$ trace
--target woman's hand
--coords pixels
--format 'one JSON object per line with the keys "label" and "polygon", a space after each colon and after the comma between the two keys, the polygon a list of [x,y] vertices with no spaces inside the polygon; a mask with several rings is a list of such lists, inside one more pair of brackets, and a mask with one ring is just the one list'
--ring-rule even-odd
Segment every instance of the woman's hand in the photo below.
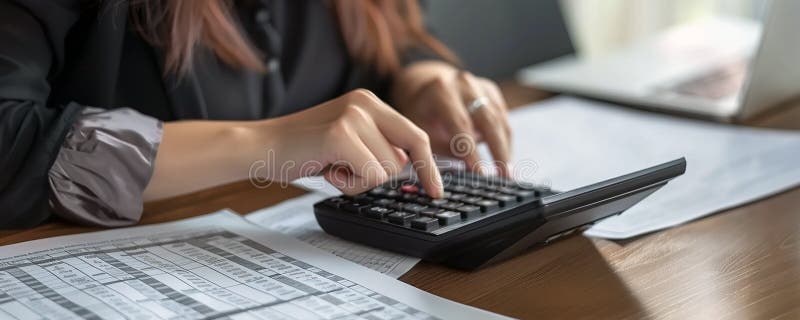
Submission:
{"label": "woman's hand", "polygon": [[161,144],[157,155],[154,173],[145,191],[146,202],[187,193],[226,183],[248,179],[252,182],[290,181],[300,177],[323,174],[326,179],[346,194],[355,194],[371,189],[398,174],[410,159],[421,183],[431,197],[441,197],[443,192],[441,178],[433,159],[428,134],[367,90],[356,90],[304,111],[279,118],[255,121],[180,121],[166,123]]}
{"label": "woman's hand", "polygon": [[477,171],[485,171],[477,152],[476,143],[483,141],[487,142],[499,174],[505,176],[510,176],[509,167],[511,134],[508,120],[506,103],[496,84],[491,80],[475,76],[445,63],[433,61],[426,61],[412,64],[406,68],[396,77],[392,93],[393,101],[398,110],[428,133],[434,151],[440,154],[448,155],[465,160],[468,170]]}
{"label": "woman's hand", "polygon": [[346,194],[355,194],[363,192],[387,181],[390,177],[398,175],[409,159],[414,167],[421,183],[432,197],[442,197],[442,182],[431,151],[428,135],[422,130],[367,90],[359,89],[304,111],[279,118],[263,121],[263,135],[273,137],[271,149],[266,151],[264,178],[274,181],[290,181],[300,177],[322,173],[327,180]]}

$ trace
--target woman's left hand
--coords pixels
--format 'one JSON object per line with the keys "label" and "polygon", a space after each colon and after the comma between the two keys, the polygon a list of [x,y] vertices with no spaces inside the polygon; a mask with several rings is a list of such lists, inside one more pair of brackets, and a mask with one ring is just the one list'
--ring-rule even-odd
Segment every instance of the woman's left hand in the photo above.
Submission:
{"label": "woman's left hand", "polygon": [[511,132],[508,122],[507,105],[497,85],[489,79],[478,77],[442,62],[434,61],[422,61],[407,66],[394,80],[392,95],[395,107],[403,114],[428,133],[434,152],[459,158],[465,161],[468,170],[479,172],[486,170],[480,161],[476,146],[478,142],[487,142],[499,174],[503,176],[509,176]]}

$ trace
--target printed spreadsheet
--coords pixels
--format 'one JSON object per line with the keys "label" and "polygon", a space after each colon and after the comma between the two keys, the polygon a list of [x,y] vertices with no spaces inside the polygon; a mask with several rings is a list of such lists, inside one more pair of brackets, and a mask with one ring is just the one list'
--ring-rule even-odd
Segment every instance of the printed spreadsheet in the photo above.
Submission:
{"label": "printed spreadsheet", "polygon": [[[401,283],[369,270],[382,284],[375,284],[368,273],[365,279],[356,279],[329,271],[329,261],[339,263],[338,259],[304,244],[294,247],[293,239],[278,236],[276,242],[285,248],[281,251],[232,230],[224,225],[237,225],[255,235],[266,232],[232,213],[219,213],[187,222],[184,229],[180,222],[165,226],[129,228],[157,228],[151,232],[118,232],[122,239],[110,239],[106,236],[126,229],[99,232],[105,236],[58,247],[61,241],[45,241],[73,237],[80,239],[81,235],[38,240],[31,249],[22,244],[0,248],[4,258],[0,259],[0,318],[21,319],[347,319],[435,319],[440,317],[393,298],[390,294],[400,288],[386,287]],[[447,302],[442,310],[431,309],[446,315],[454,311],[485,315],[489,313],[442,299],[402,284],[400,297],[410,298],[412,303],[425,295]],[[286,252],[287,243],[291,250],[303,250],[300,255],[323,256],[318,265],[311,261],[303,261]],[[23,249],[23,255],[8,255],[9,249]],[[333,265],[334,269],[340,269],[343,265]],[[345,267],[354,265],[343,261]]]}

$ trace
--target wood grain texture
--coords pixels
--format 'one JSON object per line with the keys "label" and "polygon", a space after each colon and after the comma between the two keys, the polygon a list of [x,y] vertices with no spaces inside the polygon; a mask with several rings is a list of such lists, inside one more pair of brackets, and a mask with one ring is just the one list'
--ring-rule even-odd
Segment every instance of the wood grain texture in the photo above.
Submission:
{"label": "wood grain texture", "polygon": [[[400,279],[442,297],[518,318],[601,319],[800,319],[800,188],[767,199],[677,227],[625,241],[608,241],[575,236],[476,272],[462,272],[423,262]],[[142,224],[176,220],[226,208],[245,213],[300,195],[303,191],[290,187],[273,186],[263,189],[255,188],[248,182],[239,182],[175,198],[146,204]],[[17,231],[0,231],[1,245],[41,238],[97,230],[55,221],[32,229]],[[800,128],[800,109],[791,105],[776,112],[760,116],[751,125],[795,129]],[[549,95],[542,92],[507,83],[502,86],[511,106],[517,106]]]}

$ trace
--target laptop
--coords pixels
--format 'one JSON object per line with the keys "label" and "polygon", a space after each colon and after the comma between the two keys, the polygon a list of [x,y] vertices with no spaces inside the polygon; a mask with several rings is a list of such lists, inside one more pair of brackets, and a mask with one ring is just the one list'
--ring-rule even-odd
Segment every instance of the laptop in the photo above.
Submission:
{"label": "laptop", "polygon": [[655,36],[605,56],[592,59],[583,59],[574,55],[564,56],[521,70],[518,76],[522,83],[550,91],[569,93],[631,105],[725,121],[740,121],[767,110],[786,100],[800,95],[800,42],[797,35],[800,23],[796,16],[800,9],[800,1],[790,0],[767,1],[762,24],[748,19],[717,17],[675,27]]}

